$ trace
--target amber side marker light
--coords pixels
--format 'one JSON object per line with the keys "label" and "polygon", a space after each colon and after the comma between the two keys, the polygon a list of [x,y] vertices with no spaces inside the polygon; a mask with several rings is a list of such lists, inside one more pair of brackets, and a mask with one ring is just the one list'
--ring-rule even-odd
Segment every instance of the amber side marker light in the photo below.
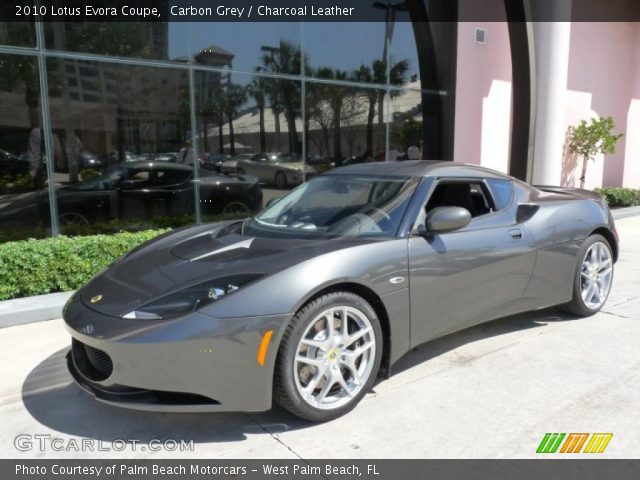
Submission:
{"label": "amber side marker light", "polygon": [[257,356],[257,361],[260,366],[264,366],[269,344],[273,334],[273,330],[267,330],[263,335],[258,349]]}

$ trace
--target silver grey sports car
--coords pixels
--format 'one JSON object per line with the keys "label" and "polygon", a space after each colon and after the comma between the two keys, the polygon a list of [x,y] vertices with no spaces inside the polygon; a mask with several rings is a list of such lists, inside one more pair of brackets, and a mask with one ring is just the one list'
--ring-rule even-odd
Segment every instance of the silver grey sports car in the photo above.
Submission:
{"label": "silver grey sports car", "polygon": [[103,402],[131,408],[170,411],[259,411],[271,408],[272,399],[299,417],[319,422],[332,419],[354,408],[379,376],[388,376],[394,363],[414,345],[496,318],[556,305],[577,316],[592,315],[604,305],[610,290],[619,247],[613,220],[605,203],[591,191],[555,187],[534,187],[491,170],[449,162],[407,161],[389,163],[361,164],[335,169],[311,180],[271,204],[254,218],[193,226],[170,232],[137,248],[100,273],[74,295],[65,308],[64,319],[73,338],[67,366],[79,385]]}

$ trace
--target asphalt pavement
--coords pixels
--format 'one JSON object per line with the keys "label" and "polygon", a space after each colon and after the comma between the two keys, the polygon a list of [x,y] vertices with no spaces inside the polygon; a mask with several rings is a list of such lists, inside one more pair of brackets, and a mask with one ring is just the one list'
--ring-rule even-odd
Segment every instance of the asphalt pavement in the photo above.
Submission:
{"label": "asphalt pavement", "polygon": [[[640,458],[640,251],[640,216],[618,220],[617,225],[621,240],[621,255],[616,267],[613,290],[603,311],[585,320],[568,317],[552,309],[502,319],[425,344],[406,355],[394,369],[393,377],[377,384],[353,412],[335,421],[317,425],[300,421],[279,408],[261,414],[168,414],[130,411],[100,404],[73,384],[63,361],[70,340],[60,319],[0,329],[0,361],[4,378],[0,386],[0,456],[7,458],[97,458],[101,457],[204,458],[533,458],[537,447],[546,432],[605,432],[614,434],[601,458]],[[590,454],[572,456],[594,458]]]}

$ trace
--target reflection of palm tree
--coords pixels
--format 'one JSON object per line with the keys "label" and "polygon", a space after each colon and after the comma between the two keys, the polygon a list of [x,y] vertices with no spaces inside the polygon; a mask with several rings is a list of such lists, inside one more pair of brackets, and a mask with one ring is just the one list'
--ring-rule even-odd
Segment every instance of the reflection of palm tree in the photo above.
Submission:
{"label": "reflection of palm tree", "polygon": [[[375,116],[376,106],[378,99],[379,91],[372,88],[363,89],[363,93],[367,100],[368,106],[366,134],[366,143],[365,156],[374,156],[373,135],[373,127]],[[379,60],[375,60],[371,67],[363,64],[360,68],[353,73],[353,79],[356,81],[369,84],[372,83],[384,82],[385,72],[384,63]]]}
{"label": "reflection of palm tree", "polygon": [[39,99],[39,89],[38,68],[34,58],[15,55],[6,55],[4,54],[0,56],[0,71],[5,72],[0,79],[0,89],[7,91],[12,91],[22,87],[24,90],[24,98],[28,109],[30,128],[35,128],[41,123],[38,115]]}
{"label": "reflection of palm tree", "polygon": [[[384,97],[384,91],[371,88],[363,89],[364,94],[367,99],[368,105],[366,138],[366,154],[374,156],[373,133],[373,128],[376,110],[376,103],[381,104]],[[352,75],[355,81],[366,83],[386,83],[386,66],[385,62],[379,60],[375,60],[371,67],[363,64]],[[391,65],[389,73],[389,84],[396,86],[400,86],[406,83],[406,77],[409,65],[407,60],[401,60]],[[398,92],[392,91],[390,95],[393,98],[397,96]],[[378,115],[383,115],[380,110]]]}
{"label": "reflection of palm tree", "polygon": [[233,125],[233,121],[239,107],[243,105],[246,101],[246,97],[247,93],[245,87],[230,82],[226,87],[225,96],[225,103],[229,126],[230,152],[231,156],[236,154],[235,147],[235,138]]}
{"label": "reflection of palm tree", "polygon": [[270,88],[266,91],[272,90],[269,94],[269,99],[271,107],[272,112],[274,116],[274,123],[276,139],[276,150],[281,150],[280,136],[281,132],[280,115],[283,111],[283,106],[280,100],[280,95],[275,85],[271,84],[271,86],[276,88]]}
{"label": "reflection of palm tree", "polygon": [[[288,41],[281,39],[277,48],[263,48],[267,52],[262,57],[262,68],[266,71],[272,73],[299,75],[301,66],[301,49]],[[270,82],[278,93],[277,99],[280,100],[284,112],[288,127],[289,137],[289,150],[294,153],[298,153],[297,129],[295,120],[300,111],[300,86],[298,82],[287,81],[283,80],[278,81],[272,80]]]}
{"label": "reflection of palm tree", "polygon": [[[333,85],[327,88],[328,103],[331,110],[332,118],[333,141],[334,141],[333,155],[335,159],[343,159],[342,150],[341,127],[342,112],[344,99],[349,96],[353,89],[348,87],[337,85]],[[315,73],[319,78],[323,78],[339,80],[347,80],[348,76],[347,72],[342,71],[337,69],[333,70],[327,67],[322,67]]]}
{"label": "reflection of palm tree", "polygon": [[265,92],[266,88],[264,78],[257,76],[247,88],[247,93],[255,100],[259,115],[259,131],[260,151],[263,152],[267,151],[266,144],[265,119]]}

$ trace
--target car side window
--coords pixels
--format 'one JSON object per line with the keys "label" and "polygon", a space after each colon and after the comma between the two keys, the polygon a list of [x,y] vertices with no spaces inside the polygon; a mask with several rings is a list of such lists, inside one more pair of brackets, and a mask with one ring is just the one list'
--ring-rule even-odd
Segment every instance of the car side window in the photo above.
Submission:
{"label": "car side window", "polygon": [[497,210],[502,210],[510,205],[513,195],[513,185],[511,180],[490,178],[486,180],[487,183],[491,191]]}
{"label": "car side window", "polygon": [[186,170],[172,170],[157,170],[156,173],[155,186],[163,186],[174,185],[182,183],[188,180],[191,176],[191,172]]}
{"label": "car side window", "polygon": [[473,218],[490,213],[495,211],[493,200],[484,183],[480,181],[450,180],[439,181],[430,197],[425,208],[427,214],[436,207],[449,206],[456,206],[464,208],[468,210]]}

